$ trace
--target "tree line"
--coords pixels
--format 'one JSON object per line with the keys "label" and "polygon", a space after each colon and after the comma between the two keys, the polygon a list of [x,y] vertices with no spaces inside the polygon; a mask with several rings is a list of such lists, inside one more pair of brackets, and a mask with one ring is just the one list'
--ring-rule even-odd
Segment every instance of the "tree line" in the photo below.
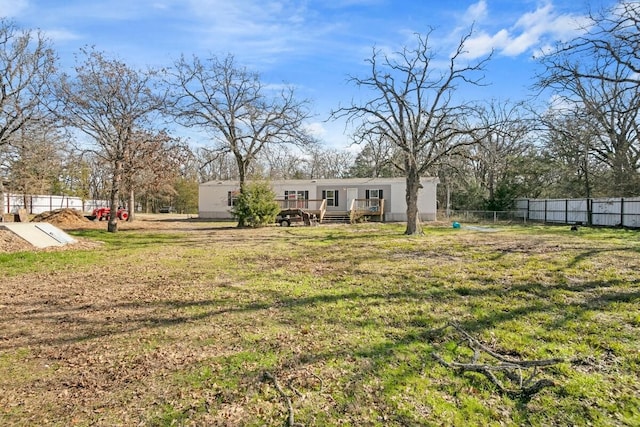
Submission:
{"label": "tree line", "polygon": [[[407,234],[421,233],[417,209],[420,176],[439,176],[439,205],[453,209],[506,210],[517,197],[555,197],[640,196],[640,142],[638,138],[640,3],[622,1],[611,7],[589,14],[579,37],[559,43],[536,56],[539,71],[534,76],[530,100],[469,100],[464,97],[467,88],[490,83],[485,71],[494,54],[471,60],[466,47],[474,33],[472,27],[460,39],[456,48],[444,58],[431,39],[434,29],[416,35],[413,43],[392,54],[373,47],[365,75],[349,77],[349,83],[359,88],[365,100],[334,109],[328,119],[343,119],[355,130],[348,136],[358,153],[325,147],[309,130],[312,101],[298,98],[292,85],[275,89],[262,81],[259,74],[237,63],[233,55],[201,57],[182,55],[165,68],[139,70],[91,46],[79,50],[73,72],[59,71],[53,45],[40,31],[18,28],[13,22],[0,18],[0,192],[64,194],[110,201],[112,210],[126,203],[134,221],[136,205],[149,212],[169,203],[184,212],[196,212],[198,183],[210,180],[239,180],[241,193],[247,180],[399,176],[407,178]],[[199,141],[190,141],[178,135],[199,131]],[[117,232],[117,218],[110,219],[107,230]]]}

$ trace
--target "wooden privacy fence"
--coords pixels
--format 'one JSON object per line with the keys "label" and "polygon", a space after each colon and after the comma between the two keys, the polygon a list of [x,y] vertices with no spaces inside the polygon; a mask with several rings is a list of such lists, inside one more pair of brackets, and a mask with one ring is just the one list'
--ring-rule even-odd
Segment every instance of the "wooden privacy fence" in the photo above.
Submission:
{"label": "wooden privacy fence", "polygon": [[640,196],[631,198],[599,198],[577,199],[520,199],[516,201],[516,214],[526,220],[537,221],[549,223],[576,224],[617,227],[640,228]]}

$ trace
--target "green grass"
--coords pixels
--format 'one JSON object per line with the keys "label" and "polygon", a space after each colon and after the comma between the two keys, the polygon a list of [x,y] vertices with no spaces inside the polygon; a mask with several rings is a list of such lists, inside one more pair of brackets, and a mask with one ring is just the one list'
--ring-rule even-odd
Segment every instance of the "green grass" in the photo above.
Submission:
{"label": "green grass", "polygon": [[[1,268],[6,273],[0,300],[0,377],[12,379],[0,383],[0,423],[14,425],[52,424],[57,425],[285,425],[288,413],[283,396],[264,377],[265,371],[274,375],[291,401],[296,421],[308,425],[386,426],[585,425],[622,426],[640,424],[640,233],[621,230],[583,228],[576,234],[564,227],[512,226],[493,233],[427,226],[424,237],[406,237],[402,224],[302,227],[237,230],[201,222],[198,230],[174,232],[137,230],[120,232],[76,231],[75,236],[105,242],[94,250],[3,254]],[[455,329],[447,326],[452,320],[495,352],[522,359],[562,358],[565,362],[539,370],[538,377],[550,379],[554,384],[527,398],[502,393],[483,374],[456,371],[439,364],[431,354],[435,352],[449,360],[468,361],[473,354]]]}

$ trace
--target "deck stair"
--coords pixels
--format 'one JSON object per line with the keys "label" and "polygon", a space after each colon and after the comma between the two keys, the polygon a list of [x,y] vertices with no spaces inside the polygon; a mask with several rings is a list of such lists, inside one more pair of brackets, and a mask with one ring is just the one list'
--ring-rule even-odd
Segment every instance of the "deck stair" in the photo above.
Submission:
{"label": "deck stair", "polygon": [[349,212],[343,211],[344,212],[334,211],[326,211],[323,218],[322,223],[350,223],[350,217]]}

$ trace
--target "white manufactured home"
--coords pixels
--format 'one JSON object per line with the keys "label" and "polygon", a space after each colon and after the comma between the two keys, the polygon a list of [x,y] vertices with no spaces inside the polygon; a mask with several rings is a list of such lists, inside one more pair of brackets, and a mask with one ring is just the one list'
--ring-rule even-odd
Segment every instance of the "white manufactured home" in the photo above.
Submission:
{"label": "white manufactured home", "polygon": [[[351,179],[322,179],[269,181],[271,186],[282,209],[301,209],[315,216],[321,222],[325,220],[336,220],[355,221],[363,217],[373,221],[400,222],[406,221],[406,178],[353,178]],[[239,183],[235,181],[210,181],[199,185],[199,217],[209,219],[232,219],[231,211],[235,198],[239,191]],[[437,178],[425,177],[421,179],[422,186],[418,195],[418,208],[420,219],[424,221],[431,221],[436,219],[437,206],[436,199]]]}

